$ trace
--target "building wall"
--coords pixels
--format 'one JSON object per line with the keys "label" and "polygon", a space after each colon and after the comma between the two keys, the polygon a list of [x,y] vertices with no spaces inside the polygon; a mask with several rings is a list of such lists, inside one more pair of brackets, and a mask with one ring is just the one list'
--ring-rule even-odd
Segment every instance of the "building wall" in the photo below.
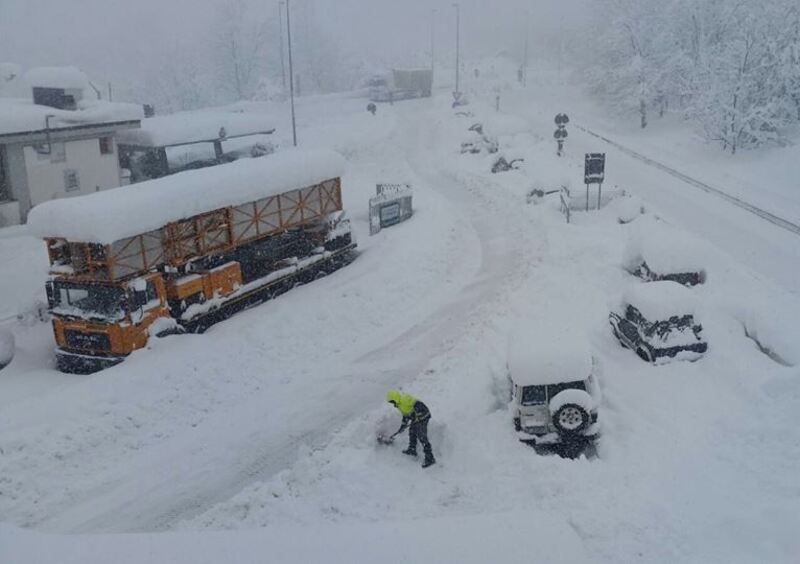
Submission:
{"label": "building wall", "polygon": [[[30,199],[30,207],[52,199],[82,195],[120,186],[120,174],[116,143],[112,140],[112,153],[102,155],[98,138],[64,141],[64,162],[52,162],[53,158],[41,158],[33,146],[24,146],[24,158],[27,175],[27,186]],[[77,187],[67,187],[66,171],[77,173]],[[76,176],[71,174],[71,181]]]}

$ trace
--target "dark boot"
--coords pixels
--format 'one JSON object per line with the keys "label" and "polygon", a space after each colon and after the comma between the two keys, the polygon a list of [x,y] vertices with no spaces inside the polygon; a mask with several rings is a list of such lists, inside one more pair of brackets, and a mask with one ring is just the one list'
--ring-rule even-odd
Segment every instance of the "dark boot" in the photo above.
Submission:
{"label": "dark boot", "polygon": [[436,462],[432,454],[428,455],[426,454],[424,462],[422,464],[422,468],[426,468],[436,463]]}
{"label": "dark boot", "polygon": [[417,452],[416,449],[410,447],[403,451],[402,452],[407,455],[416,457],[417,456]]}

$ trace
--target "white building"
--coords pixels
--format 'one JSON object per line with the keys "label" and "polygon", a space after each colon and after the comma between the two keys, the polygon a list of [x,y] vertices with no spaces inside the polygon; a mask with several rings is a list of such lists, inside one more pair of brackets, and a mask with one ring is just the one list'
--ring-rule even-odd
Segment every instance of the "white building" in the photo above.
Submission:
{"label": "white building", "polygon": [[25,222],[29,210],[35,205],[52,199],[79,195],[117,187],[123,184],[115,138],[118,131],[139,127],[143,114],[141,106],[100,101],[86,96],[89,85],[86,75],[73,67],[32,69],[21,80],[27,90],[27,97],[0,98],[0,227]]}

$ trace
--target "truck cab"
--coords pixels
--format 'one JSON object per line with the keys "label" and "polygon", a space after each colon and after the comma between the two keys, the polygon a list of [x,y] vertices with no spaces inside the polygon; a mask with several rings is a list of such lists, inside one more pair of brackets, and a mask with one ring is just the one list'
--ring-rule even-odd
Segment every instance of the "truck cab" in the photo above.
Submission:
{"label": "truck cab", "polygon": [[87,373],[119,363],[134,350],[143,347],[148,339],[151,327],[159,319],[170,319],[164,281],[159,272],[129,280],[116,282],[101,282],[94,280],[57,276],[48,281],[46,288],[56,344],[56,359],[59,370],[68,372]]}

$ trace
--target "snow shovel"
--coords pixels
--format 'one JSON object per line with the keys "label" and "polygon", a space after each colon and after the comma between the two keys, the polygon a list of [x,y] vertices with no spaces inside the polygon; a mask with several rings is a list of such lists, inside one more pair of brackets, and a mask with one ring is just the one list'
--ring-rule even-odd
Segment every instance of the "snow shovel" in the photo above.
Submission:
{"label": "snow shovel", "polygon": [[395,438],[400,432],[396,432],[388,436],[382,433],[377,434],[377,439],[378,443],[385,445],[389,445],[393,444]]}

